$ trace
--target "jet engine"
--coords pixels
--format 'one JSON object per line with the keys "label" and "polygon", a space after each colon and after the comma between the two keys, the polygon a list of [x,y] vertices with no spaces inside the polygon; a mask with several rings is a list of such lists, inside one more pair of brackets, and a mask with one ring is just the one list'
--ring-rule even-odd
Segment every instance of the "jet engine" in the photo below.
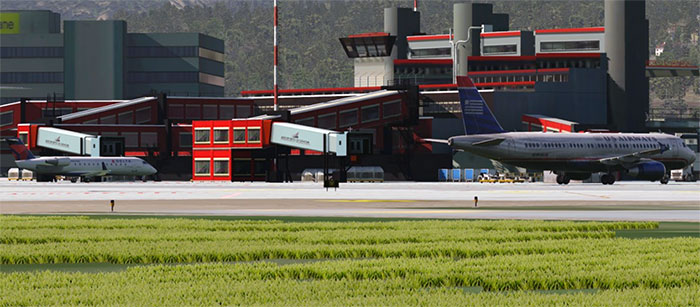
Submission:
{"label": "jet engine", "polygon": [[64,158],[54,158],[46,160],[45,162],[53,166],[60,166],[58,167],[68,166],[70,163],[70,158],[66,158],[68,157]]}
{"label": "jet engine", "polygon": [[646,162],[642,162],[637,164],[633,167],[627,170],[627,172],[629,175],[642,180],[648,180],[652,181],[659,180],[666,174],[666,170],[664,164],[656,161],[648,161]]}

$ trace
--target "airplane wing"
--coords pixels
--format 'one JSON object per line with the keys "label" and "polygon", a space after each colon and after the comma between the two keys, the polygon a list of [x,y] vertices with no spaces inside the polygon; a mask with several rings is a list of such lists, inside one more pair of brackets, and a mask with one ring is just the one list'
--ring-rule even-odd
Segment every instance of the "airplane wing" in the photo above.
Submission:
{"label": "airplane wing", "polygon": [[605,165],[615,165],[635,163],[641,161],[639,160],[661,153],[669,149],[663,145],[662,147],[637,152],[625,155],[611,157],[600,159],[600,162]]}
{"label": "airplane wing", "polygon": [[102,162],[102,166],[101,170],[89,172],[85,172],[81,174],[80,175],[80,176],[91,177],[98,177],[105,176],[111,173],[111,169],[110,171],[106,166],[104,162]]}

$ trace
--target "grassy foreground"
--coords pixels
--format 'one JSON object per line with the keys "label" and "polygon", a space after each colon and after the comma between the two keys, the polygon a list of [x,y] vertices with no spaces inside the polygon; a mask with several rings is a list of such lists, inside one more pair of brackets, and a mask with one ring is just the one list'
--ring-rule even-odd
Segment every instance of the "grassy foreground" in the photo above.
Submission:
{"label": "grassy foreground", "polygon": [[[619,238],[616,233],[650,232],[659,227],[658,223],[605,222],[481,221],[344,221],[288,222],[277,220],[222,220],[171,218],[92,219],[84,217],[30,217],[0,216],[0,265],[4,267],[0,276],[0,305],[231,305],[235,304],[290,305],[543,305],[547,304],[600,305],[700,305],[700,237],[647,238]],[[49,269],[67,265],[78,267],[82,264],[91,269],[75,272]],[[36,266],[38,270],[7,272],[14,266]],[[104,271],[94,270],[100,263],[109,263]],[[124,264],[123,270],[113,270],[116,264]]]}

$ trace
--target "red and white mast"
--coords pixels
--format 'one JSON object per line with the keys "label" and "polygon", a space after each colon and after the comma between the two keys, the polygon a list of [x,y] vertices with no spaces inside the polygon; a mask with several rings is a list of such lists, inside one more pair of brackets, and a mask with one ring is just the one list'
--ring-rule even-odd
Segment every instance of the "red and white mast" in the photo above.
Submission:
{"label": "red and white mast", "polygon": [[273,94],[274,95],[273,102],[273,107],[274,111],[278,111],[278,89],[277,76],[278,54],[277,32],[278,20],[278,13],[277,0],[274,0],[274,61]]}
{"label": "red and white mast", "polygon": [[414,0],[413,9],[414,12],[418,12],[417,11],[418,0]]}

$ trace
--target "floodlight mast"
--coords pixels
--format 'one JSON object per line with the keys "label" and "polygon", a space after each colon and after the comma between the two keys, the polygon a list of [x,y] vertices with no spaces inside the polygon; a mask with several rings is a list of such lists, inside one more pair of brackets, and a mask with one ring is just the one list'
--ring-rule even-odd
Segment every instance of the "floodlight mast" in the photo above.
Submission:
{"label": "floodlight mast", "polygon": [[458,48],[460,44],[468,43],[471,39],[471,30],[479,29],[483,32],[485,27],[483,24],[480,26],[469,26],[467,33],[467,40],[459,40],[455,42],[453,39],[452,29],[450,29],[449,42],[451,46],[452,52],[452,76],[453,84],[457,84],[457,79],[456,81],[457,73],[458,61],[459,57],[457,55]]}

